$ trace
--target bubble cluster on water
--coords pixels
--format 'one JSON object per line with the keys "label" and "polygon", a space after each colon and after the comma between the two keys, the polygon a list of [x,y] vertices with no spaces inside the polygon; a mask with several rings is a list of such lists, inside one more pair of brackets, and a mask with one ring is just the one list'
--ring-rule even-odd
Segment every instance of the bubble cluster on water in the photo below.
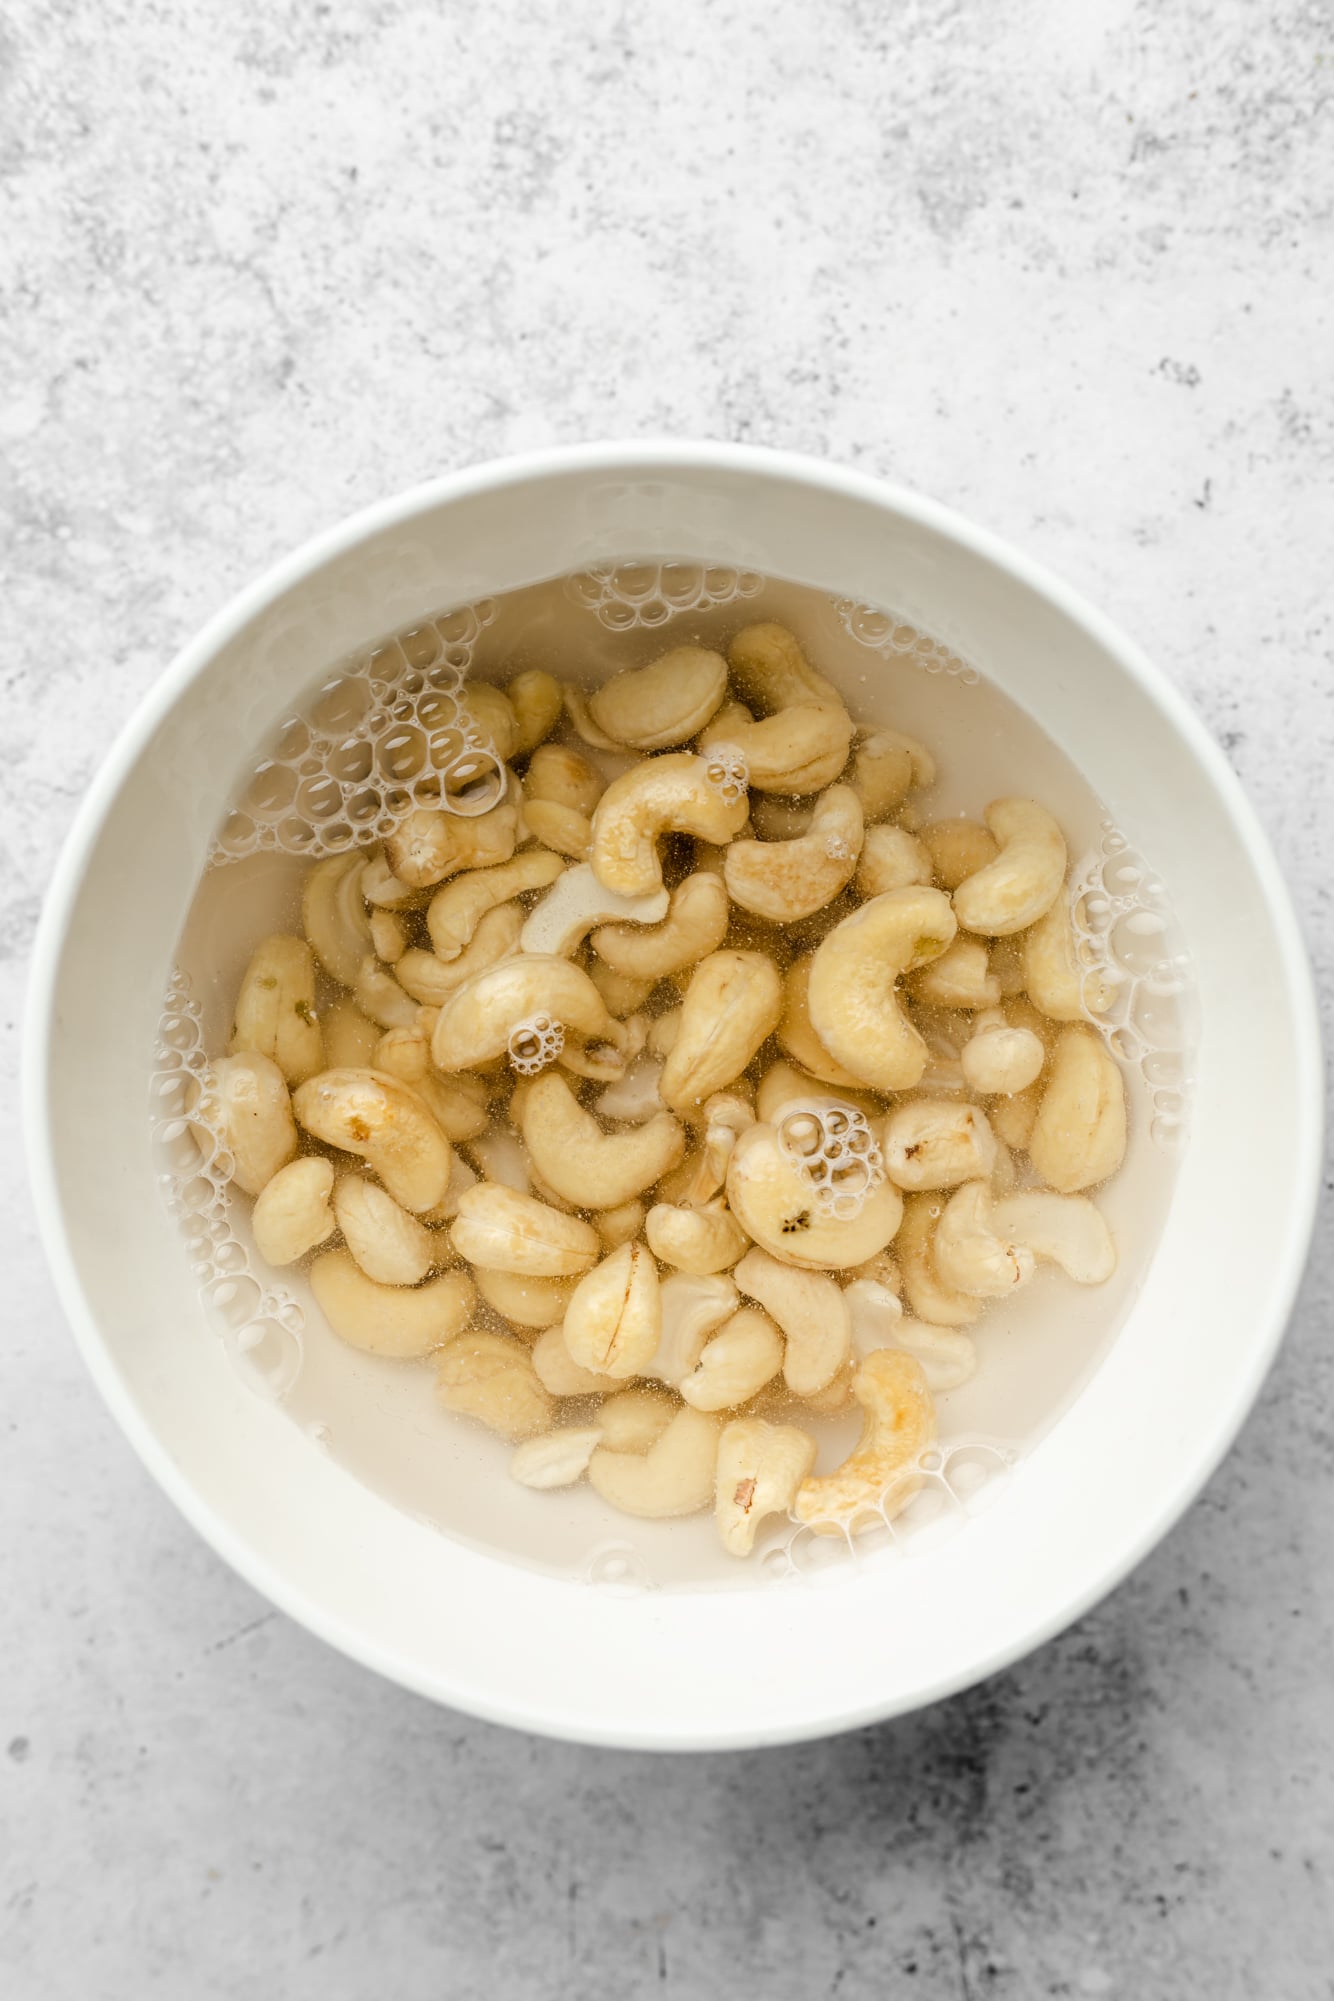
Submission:
{"label": "bubble cluster on water", "polygon": [[870,1501],[850,1523],[834,1518],[801,1525],[765,1553],[761,1562],[766,1575],[775,1582],[815,1583],[844,1575],[849,1562],[861,1565],[886,1557],[911,1557],[936,1549],[1001,1498],[1021,1457],[1015,1445],[975,1435],[938,1443],[920,1456],[915,1469],[921,1485],[906,1505],[888,1504],[885,1497]]}
{"label": "bubble cluster on water", "polygon": [[976,685],[980,677],[977,671],[941,641],[921,631],[901,615],[847,599],[835,600],[834,609],[845,632],[859,644],[885,658],[902,659],[932,675],[942,674],[957,678],[965,685]]}
{"label": "bubble cluster on water", "polygon": [[617,632],[665,626],[672,618],[698,609],[711,610],[758,594],[765,580],[755,572],[688,562],[646,563],[595,566],[567,579],[566,590],[573,601],[591,612],[607,629]]}
{"label": "bubble cluster on water", "polygon": [[798,1166],[814,1191],[817,1208],[825,1215],[841,1221],[855,1220],[873,1191],[885,1181],[882,1154],[864,1114],[849,1104],[800,1100],[786,1109],[778,1127],[779,1143],[785,1154]]}
{"label": "bubble cluster on water", "polygon": [[295,1385],[302,1363],[303,1307],[283,1288],[272,1284],[269,1275],[233,1229],[230,1178],[235,1166],[221,1130],[211,1115],[206,1085],[208,1067],[199,1004],[191,998],[189,980],[178,971],[168,987],[154,1052],[150,1090],[153,1142],[160,1163],[159,1180],[168,1209],[181,1226],[192,1275],[232,1362],[250,1388],[269,1398],[283,1399]]}
{"label": "bubble cluster on water", "polygon": [[410,811],[427,806],[475,816],[501,798],[507,778],[496,749],[468,712],[462,684],[481,635],[496,613],[492,600],[484,601],[421,623],[347,660],[299,714],[288,715],[239,792],[238,801],[218,832],[211,858],[215,865],[265,850],[321,858],[388,835]]}

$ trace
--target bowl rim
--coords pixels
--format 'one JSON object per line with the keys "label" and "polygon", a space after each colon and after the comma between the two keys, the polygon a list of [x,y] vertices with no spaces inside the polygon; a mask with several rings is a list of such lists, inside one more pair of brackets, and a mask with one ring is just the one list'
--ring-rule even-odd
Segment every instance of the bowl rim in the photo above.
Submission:
{"label": "bowl rim", "polygon": [[[1303,1277],[1319,1202],[1324,1139],[1323,1054],[1314,976],[1292,897],[1264,828],[1221,748],[1172,682],[1118,626],[1043,564],[945,505],[892,481],[797,452],[723,442],[649,437],[543,448],[492,459],[429,479],[368,505],[310,537],[230,598],[177,653],[136,705],[104,756],[75,812],[51,877],[34,939],[23,1024],[22,1122],[38,1231],[60,1303],[85,1366],[114,1418],[151,1476],[210,1548],[271,1603],[336,1649],[402,1687],[482,1719],[570,1741],[630,1749],[717,1750],[804,1741],[875,1723],[943,1699],[1000,1671],[1064,1630],[1119,1585],[1181,1518],[1232,1447],[1274,1361]],[[1295,1036],[1292,1054],[1299,1087],[1292,1176],[1299,1195],[1274,1262],[1267,1311],[1253,1333],[1245,1369],[1236,1371],[1225,1416],[1184,1455],[1141,1534],[1078,1593],[1016,1637],[908,1697],[865,1702],[852,1711],[749,1730],[606,1730],[518,1704],[489,1702],[484,1690],[421,1671],[308,1598],[202,1498],[154,1430],[115,1366],[76,1268],[60,1194],[47,1107],[54,991],[75,902],[107,816],[138,758],[184,690],[234,636],[293,585],[358,544],[437,506],[541,479],[583,472],[626,472],[646,477],[675,470],[732,472],[828,493],[892,512],[965,548],[1059,610],[1118,662],[1204,772],[1256,872],[1273,929],[1281,980]]]}

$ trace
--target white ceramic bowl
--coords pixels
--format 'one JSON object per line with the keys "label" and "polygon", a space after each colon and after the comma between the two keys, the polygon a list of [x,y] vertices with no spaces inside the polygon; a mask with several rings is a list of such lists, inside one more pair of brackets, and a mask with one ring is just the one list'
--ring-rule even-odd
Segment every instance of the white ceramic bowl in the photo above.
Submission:
{"label": "white ceramic bowl", "polygon": [[[703,1749],[813,1737],[917,1707],[996,1670],[1056,1632],[1108,1591],[1178,1518],[1233,1440],[1275,1353],[1303,1266],[1318,1182],[1322,1067],[1308,967],[1284,882],[1223,756],[1167,682],[1115,628],[1042,569],[945,510],[907,492],[809,460],[719,445],[626,444],[534,454],[451,476],[369,509],[284,561],[222,612],[170,667],[113,748],[84,801],[53,882],[36,950],[28,1042],[28,1133],[40,1223],[65,1307],[92,1375],[149,1470],[211,1545],[275,1604],[351,1655],[407,1686],[478,1715],[558,1736],[628,1746]],[[1163,1236],[1127,1321],[1089,1382],[990,1509],[927,1558],[835,1572],[815,1585],[612,1594],[511,1562],[426,1527],[352,1479],[278,1410],[249,1393],[206,1329],[178,1234],[161,1205],[145,1107],[151,1048],[174,946],[214,829],[253,745],[315,675],[348,649],[431,611],[596,563],[649,555],[746,566],[869,603],[908,607],[1042,721],[1167,882],[1195,964],[1202,1018],[1193,1123]]]}

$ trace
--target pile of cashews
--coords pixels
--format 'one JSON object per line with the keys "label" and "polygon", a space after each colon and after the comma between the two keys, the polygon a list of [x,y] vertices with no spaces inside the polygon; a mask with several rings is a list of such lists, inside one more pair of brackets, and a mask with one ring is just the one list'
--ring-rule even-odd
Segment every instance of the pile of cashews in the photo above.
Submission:
{"label": "pile of cashews", "polygon": [[[713,1506],[724,1549],[743,1557],[770,1516],[849,1533],[910,1501],[935,1432],[934,1394],[959,1386],[976,1367],[970,1327],[1048,1262],[1086,1286],[1110,1276],[1117,1253],[1089,1191],[1117,1171],[1127,1147],[1123,1077],[1090,1016],[1107,1003],[1075,949],[1062,830],[1030,799],[996,799],[982,817],[924,823],[912,795],[935,780],[929,751],[892,728],[860,727],[787,629],[765,622],[738,631],[726,653],[683,645],[586,693],[533,669],[465,698],[509,774],[504,796],[478,815],[422,807],[379,847],[320,860],[304,881],[301,934],[267,937],[243,977],[227,1053],[211,1064],[199,1116],[225,1139],[263,1258],[276,1267],[307,1260],[314,1296],[336,1336],[380,1357],[432,1358],[440,1400],[514,1443],[513,1477],[539,1490],[586,1481],[609,1504],[636,1517],[677,1517]],[[834,1472],[815,1476],[816,1438],[794,1418],[860,1406],[862,1442]]]}

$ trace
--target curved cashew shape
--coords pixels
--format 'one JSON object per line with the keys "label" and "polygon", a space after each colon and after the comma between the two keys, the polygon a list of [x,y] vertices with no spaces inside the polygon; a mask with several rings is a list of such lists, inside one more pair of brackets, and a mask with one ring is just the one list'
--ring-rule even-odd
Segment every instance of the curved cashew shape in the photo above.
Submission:
{"label": "curved cashew shape", "polygon": [[852,788],[835,784],[819,798],[807,832],[792,840],[766,842],[737,840],[726,849],[723,879],[731,899],[742,907],[773,922],[798,921],[825,907],[844,889],[855,871],[863,840],[862,808]]}
{"label": "curved cashew shape", "polygon": [[660,1284],[661,1329],[657,1349],[640,1372],[675,1390],[697,1364],[707,1338],[737,1310],[740,1302],[737,1288],[730,1278],[677,1271],[668,1275]]}
{"label": "curved cashew shape", "polygon": [[658,924],[667,914],[670,899],[664,886],[641,896],[625,896],[604,887],[587,862],[566,869],[528,916],[522,927],[521,946],[525,953],[569,957],[593,927],[610,921],[625,921],[646,925]]}
{"label": "curved cashew shape", "polygon": [[595,1226],[605,1247],[611,1251],[638,1237],[643,1231],[646,1215],[644,1204],[636,1198],[599,1212],[595,1219]]}
{"label": "curved cashew shape", "polygon": [[852,1325],[846,1297],[835,1281],[823,1273],[795,1268],[758,1249],[751,1249],[735,1268],[734,1277],[742,1292],[762,1305],[782,1329],[786,1344],[782,1364],[784,1379],[792,1394],[805,1398],[817,1394],[833,1381],[851,1353]]}
{"label": "curved cashew shape", "polygon": [[1091,1028],[1072,1023],[1059,1034],[1050,1062],[1049,1075],[1028,1143],[1028,1156],[1037,1174],[1052,1188],[1066,1195],[1094,1186],[1116,1172],[1124,1158],[1128,1138],[1125,1089],[1120,1070],[1100,1036]]}
{"label": "curved cashew shape", "polygon": [[992,1205],[993,1226],[1014,1243],[1022,1245],[1040,1259],[1054,1262],[1077,1283],[1088,1285],[1103,1283],[1115,1270],[1118,1254],[1102,1213],[1085,1197],[1031,1189],[1008,1194]]}
{"label": "curved cashew shape", "polygon": [[999,854],[999,844],[985,826],[962,816],[929,824],[920,829],[920,839],[931,860],[934,877],[943,889],[952,893],[966,880],[993,862]]}
{"label": "curved cashew shape", "polygon": [[969,1180],[989,1178],[997,1161],[997,1145],[985,1112],[971,1104],[924,1097],[901,1102],[887,1115],[881,1135],[885,1171],[900,1189],[915,1191],[949,1188]]}
{"label": "curved cashew shape", "polygon": [[990,1009],[996,1007],[1001,998],[999,982],[990,974],[988,948],[981,939],[957,935],[945,951],[912,978],[912,997],[921,1003],[952,1009]]}
{"label": "curved cashew shape", "polygon": [[900,1262],[904,1292],[919,1319],[934,1326],[957,1328],[970,1325],[980,1316],[979,1299],[946,1283],[937,1267],[934,1248],[940,1205],[930,1194],[910,1195],[905,1202],[903,1219],[894,1244]]}
{"label": "curved cashew shape", "polygon": [[720,1196],[700,1207],[659,1203],[649,1209],[645,1223],[645,1236],[656,1258],[680,1271],[696,1275],[710,1275],[723,1271],[740,1257],[747,1243],[746,1233]]}
{"label": "curved cashew shape", "polygon": [[746,796],[730,802],[708,781],[708,759],[688,753],[673,753],[641,762],[611,782],[593,813],[589,860],[603,886],[628,896],[645,895],[663,886],[656,842],[668,830],[689,833],[712,843],[725,844],[741,829],[746,819]]}
{"label": "curved cashew shape", "polygon": [[524,802],[522,810],[522,836],[540,841],[546,849],[577,862],[583,862],[588,855],[592,834],[591,823],[587,816],[557,802],[537,799]]}
{"label": "curved cashew shape", "polygon": [[546,1329],[558,1323],[563,1317],[574,1289],[574,1280],[531,1276],[474,1263],[471,1272],[482,1300],[509,1322],[525,1328]]}
{"label": "curved cashew shape", "polygon": [[[767,1068],[758,1087],[755,1105],[755,1117],[762,1122],[777,1125],[787,1105],[798,1100],[826,1097],[831,1089],[825,1083],[784,1059],[778,1059]],[[856,1088],[843,1087],[834,1094],[838,1101],[860,1111],[869,1119],[878,1119],[882,1112],[882,1105],[873,1095]]]}
{"label": "curved cashew shape", "polygon": [[364,854],[355,852],[330,857],[316,864],[305,878],[302,895],[302,921],[304,933],[325,971],[342,986],[353,987],[362,961],[371,948],[370,923],[361,891],[361,877],[366,865]]}
{"label": "curved cashew shape", "polygon": [[333,1166],[323,1156],[292,1160],[269,1180],[256,1200],[251,1220],[256,1246],[262,1258],[272,1267],[293,1263],[330,1236],[338,1225],[329,1199],[333,1184]]}
{"label": "curved cashew shape", "polygon": [[372,1059],[382,1034],[380,1027],[365,1016],[350,998],[344,997],[334,1002],[321,1016],[324,1049],[325,1067],[334,1068],[392,1067],[373,1065]]}
{"label": "curved cashew shape", "polygon": [[482,1078],[466,1075],[443,1078],[429,1066],[429,1040],[420,1021],[412,1028],[389,1031],[373,1043],[366,1061],[336,1066],[375,1069],[399,1078],[416,1090],[450,1142],[464,1142],[482,1135],[490,1121],[487,1086]]}
{"label": "curved cashew shape", "polygon": [[594,1109],[600,1116],[619,1123],[643,1124],[665,1110],[659,1091],[662,1063],[660,1058],[642,1053],[632,1060],[620,1078],[607,1086],[595,1101]]}
{"label": "curved cashew shape", "polygon": [[445,962],[456,962],[475,935],[479,924],[488,912],[529,891],[550,886],[565,869],[562,857],[540,848],[517,854],[511,861],[453,878],[433,895],[427,909],[427,924],[435,957]]}
{"label": "curved cashew shape", "polygon": [[801,1069],[824,1084],[846,1091],[860,1089],[860,1081],[830,1055],[811,1023],[809,1007],[809,986],[814,952],[796,960],[788,970],[784,982],[783,1011],[776,1033],[779,1043]]}
{"label": "curved cashew shape", "polygon": [[657,1351],[661,1330],[661,1308],[658,1272],[652,1257],[642,1244],[627,1242],[611,1253],[577,1284],[563,1322],[565,1344],[575,1364],[606,1377],[625,1378],[639,1374]]}
{"label": "curved cashew shape", "polygon": [[721,1425],[716,1417],[685,1407],[677,1412],[659,1439],[644,1453],[617,1452],[601,1446],[593,1455],[588,1468],[589,1483],[604,1500],[622,1512],[643,1518],[670,1518],[706,1509],[713,1500],[717,1446]]}
{"label": "curved cashew shape", "polygon": [[954,893],[954,906],[961,929],[992,935],[1008,935],[1024,930],[1042,916],[1062,890],[1067,858],[1066,841],[1056,821],[1046,810],[1029,799],[1009,798],[993,802],[986,810],[986,824],[1001,848],[996,859],[966,878]]}
{"label": "curved cashew shape", "polygon": [[199,1112],[220,1130],[234,1163],[232,1178],[243,1192],[256,1197],[297,1151],[297,1137],[287,1085],[279,1068],[270,1058],[252,1050],[215,1060],[208,1068]]}
{"label": "curved cashew shape", "polygon": [[934,1235],[933,1249],[937,1271],[947,1285],[978,1298],[1006,1297],[1030,1280],[1036,1267],[1033,1252],[1000,1233],[987,1182],[974,1180],[959,1187],[945,1206]]}
{"label": "curved cashew shape", "polygon": [[346,1245],[362,1272],[377,1283],[392,1286],[412,1286],[422,1279],[435,1263],[446,1261],[439,1254],[442,1244],[412,1215],[407,1212],[382,1188],[360,1175],[348,1175],[340,1180],[334,1195],[334,1211]]}
{"label": "curved cashew shape", "polygon": [[315,1010],[315,974],[313,950],[305,939],[276,933],[263,941],[252,956],[238,993],[228,1054],[252,1049],[273,1059],[289,1084],[297,1084],[323,1067],[323,1035]]}
{"label": "curved cashew shape", "polygon": [[856,887],[864,898],[872,898],[905,887],[930,884],[933,872],[931,857],[919,838],[895,823],[867,826],[855,879]]}
{"label": "curved cashew shape", "polygon": [[529,1277],[566,1277],[581,1274],[593,1264],[601,1247],[593,1227],[528,1195],[496,1183],[484,1182],[464,1193],[450,1233],[455,1252],[472,1263]]}
{"label": "curved cashew shape", "polygon": [[690,874],[672,891],[664,920],[654,925],[618,923],[598,927],[590,936],[593,949],[609,968],[628,978],[656,981],[701,961],[721,945],[729,917],[729,898],[723,878],[707,871]]}
{"label": "curved cashew shape", "polygon": [[719,1092],[704,1103],[705,1128],[698,1150],[677,1178],[661,1191],[664,1200],[693,1205],[707,1202],[724,1187],[729,1159],[737,1136],[755,1122],[755,1112],[745,1098],[737,1094]]}
{"label": "curved cashew shape", "polygon": [[935,760],[920,742],[893,729],[878,729],[860,734],[848,781],[859,798],[867,823],[883,821],[901,806],[911,788],[931,786],[936,776]]}
{"label": "curved cashew shape", "polygon": [[484,813],[470,817],[432,808],[420,808],[407,815],[385,844],[385,856],[397,879],[412,888],[427,888],[460,871],[505,862],[512,856],[518,837],[519,808],[515,802],[504,800]]}
{"label": "curved cashew shape", "polygon": [[519,953],[526,913],[516,903],[504,903],[483,914],[467,947],[453,961],[441,961],[433,951],[408,949],[394,968],[399,985],[419,1004],[438,1008],[461,987],[482,972]]}
{"label": "curved cashew shape", "polygon": [[534,1369],[539,1381],[550,1394],[559,1398],[603,1394],[609,1388],[609,1379],[605,1374],[585,1369],[573,1360],[566,1345],[562,1326],[557,1324],[549,1327],[535,1339],[530,1353]]}
{"label": "curved cashew shape", "polygon": [[487,683],[469,681],[462,693],[462,702],[481,738],[490,745],[503,762],[514,756],[518,747],[519,733],[517,716],[508,696],[501,690]]}
{"label": "curved cashew shape", "polygon": [[1046,1053],[1041,1038],[1026,1027],[1012,1026],[999,1011],[979,1014],[974,1032],[962,1049],[960,1059],[964,1078],[969,1087],[982,1095],[1011,1096],[1034,1083],[1042,1070]]}
{"label": "curved cashew shape", "polygon": [[727,1198],[736,1220],[753,1241],[783,1263],[809,1270],[844,1268],[862,1263],[884,1248],[894,1236],[902,1215],[902,1196],[888,1179],[871,1188],[857,1217],[842,1220],[820,1211],[813,1186],[799,1163],[783,1148],[776,1126],[758,1122],[737,1138],[728,1166]]}
{"label": "curved cashew shape", "polygon": [[538,1379],[528,1349],[512,1336],[471,1328],[447,1343],[436,1359],[436,1394],[447,1409],[476,1419],[508,1440],[519,1441],[550,1430],[555,1414],[552,1400]]}
{"label": "curved cashew shape", "polygon": [[563,692],[560,684],[552,675],[541,670],[530,669],[520,672],[509,681],[505,690],[516,723],[516,740],[513,754],[522,757],[532,753],[551,732],[563,712]]}
{"label": "curved cashew shape", "polygon": [[681,1398],[692,1408],[712,1412],[734,1409],[750,1401],[781,1371],[784,1357],[784,1339],[768,1315],[756,1307],[742,1307],[705,1343],[695,1368],[679,1382]]}
{"label": "curved cashew shape", "polygon": [[790,1514],[798,1490],[811,1471],[816,1455],[816,1441],[795,1425],[775,1425],[759,1418],[743,1418],[730,1421],[719,1438],[716,1474],[715,1521],[725,1551],[741,1558],[751,1553],[759,1524],[769,1516]]}
{"label": "curved cashew shape", "polygon": [[517,1117],[527,1150],[539,1174],[563,1198],[589,1210],[611,1210],[641,1194],[684,1158],[686,1137],[680,1123],[665,1111],[624,1133],[605,1133],[592,1113],[582,1107],[562,1076],[549,1070],[527,1081],[517,1093]]}
{"label": "curved cashew shape", "polygon": [[595,956],[591,956],[584,965],[610,1013],[622,1019],[643,1009],[656,982],[631,979],[615,971]]}
{"label": "curved cashew shape", "polygon": [[387,965],[394,966],[407,947],[408,934],[403,918],[393,910],[377,906],[369,911],[369,920],[374,954]]}
{"label": "curved cashew shape", "polygon": [[682,1004],[680,1029],[664,1065],[660,1086],[664,1101],[674,1110],[686,1112],[739,1077],[763,1042],[778,1024],[782,1008],[782,981],[769,956],[754,951],[718,950],[696,967]]}
{"label": "curved cashew shape", "polygon": [[1058,1021],[1076,1021],[1105,1012],[1113,997],[1113,989],[1098,971],[1081,967],[1077,958],[1071,908],[1068,896],[1062,892],[1021,939],[1022,982],[1033,1004],[1048,1018]]}
{"label": "curved cashew shape", "polygon": [[[662,1063],[671,1052],[680,1030],[682,1009],[678,1006],[655,1017],[650,1025],[647,1038],[647,1046],[652,1056]],[[659,1092],[661,1087],[661,1078],[659,1074]]]}
{"label": "curved cashew shape", "polygon": [[433,1208],[446,1194],[453,1163],[452,1146],[415,1089],[385,1071],[350,1069],[326,1070],[300,1086],[292,1099],[298,1121],[311,1135],[329,1145],[364,1157],[395,1201],[412,1212]]}
{"label": "curved cashew shape", "polygon": [[510,1475],[521,1484],[536,1490],[551,1490],[573,1485],[583,1477],[594,1450],[603,1442],[601,1432],[593,1426],[563,1428],[531,1437],[518,1447],[510,1462]]}
{"label": "curved cashew shape", "polygon": [[468,1320],[476,1297],[471,1281],[460,1272],[449,1272],[417,1288],[380,1285],[365,1276],[347,1250],[332,1250],[315,1259],[309,1273],[314,1299],[336,1335],[347,1343],[364,1351],[398,1359],[420,1358],[454,1337]]}
{"label": "curved cashew shape", "polygon": [[649,1028],[647,1016],[635,1013],[619,1025],[621,1033],[618,1045],[607,1043],[572,1043],[567,1040],[557,1059],[561,1067],[583,1078],[602,1083],[618,1082],[625,1076],[630,1064],[643,1052]]}
{"label": "curved cashew shape", "polygon": [[680,1407],[676,1399],[653,1387],[625,1389],[605,1398],[597,1410],[595,1421],[602,1444],[613,1452],[644,1454],[660,1439]]}
{"label": "curved cashew shape", "polygon": [[749,785],[759,791],[798,794],[818,792],[837,779],[845,766],[853,723],[842,706],[801,703],[756,721],[742,704],[726,704],[697,738],[698,748],[704,753],[724,744],[733,745],[745,761]]}
{"label": "curved cashew shape", "polygon": [[522,785],[525,802],[544,802],[562,806],[587,818],[591,816],[606,787],[606,781],[601,772],[571,745],[543,745],[532,757]]}
{"label": "curved cashew shape", "polygon": [[412,887],[402,882],[394,875],[382,853],[375,851],[366,861],[359,880],[360,894],[369,905],[392,911],[399,911],[417,907],[424,901],[426,892]]}
{"label": "curved cashew shape", "polygon": [[860,907],[831,931],[815,952],[810,971],[808,1001],[811,1022],[822,1044],[859,1081],[883,1092],[910,1089],[921,1079],[928,1057],[926,1044],[907,1018],[895,992],[896,979],[939,956],[955,938],[956,920],[947,898],[933,888],[915,887],[891,892]]}
{"label": "curved cashew shape", "polygon": [[701,729],[721,704],[727,688],[727,663],[720,654],[695,646],[676,647],[646,667],[622,670],[596,689],[588,699],[588,712],[597,728],[619,743],[642,751],[659,750],[684,743]]}
{"label": "curved cashew shape", "polygon": [[[415,1025],[418,1003],[403,987],[396,976],[372,954],[367,954],[361,962],[353,988],[353,998],[361,1011],[385,1030],[409,1028]],[[426,954],[409,956],[431,957]]]}
{"label": "curved cashew shape", "polygon": [[935,1395],[961,1387],[976,1374],[977,1355],[974,1340],[964,1332],[936,1326],[905,1317],[891,1345],[912,1356],[920,1364],[929,1390]]}
{"label": "curved cashew shape", "polygon": [[568,718],[579,737],[591,747],[610,752],[624,752],[624,747],[598,728],[591,716],[587,694],[581,687],[567,683],[563,690],[565,710]]}
{"label": "curved cashew shape", "polygon": [[436,1067],[445,1073],[471,1069],[506,1055],[513,1031],[540,1013],[560,1022],[568,1034],[608,1043],[622,1054],[629,1048],[625,1029],[609,1014],[588,975],[566,959],[525,954],[505,960],[479,974],[443,1002],[433,1031],[431,1053]]}
{"label": "curved cashew shape", "polygon": [[761,714],[770,714],[806,701],[841,706],[843,700],[836,687],[812,668],[794,634],[778,623],[765,621],[751,624],[736,634],[728,647],[728,660],[736,687],[743,699]]}
{"label": "curved cashew shape", "polygon": [[797,1519],[808,1525],[855,1531],[859,1517],[874,1512],[887,1519],[902,1508],[922,1484],[916,1463],[934,1441],[936,1432],[934,1408],[921,1367],[913,1357],[893,1349],[881,1349],[866,1357],[856,1372],[851,1391],[866,1413],[862,1439],[856,1449],[832,1475],[807,1478],[798,1489],[794,1510]]}

